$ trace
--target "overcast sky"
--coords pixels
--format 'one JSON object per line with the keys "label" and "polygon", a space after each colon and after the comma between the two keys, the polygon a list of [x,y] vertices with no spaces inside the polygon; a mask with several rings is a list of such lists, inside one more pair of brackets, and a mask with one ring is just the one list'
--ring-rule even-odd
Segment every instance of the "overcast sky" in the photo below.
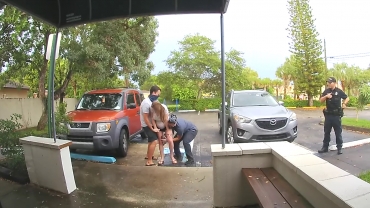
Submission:
{"label": "overcast sky", "polygon": [[[286,0],[231,0],[227,12],[224,16],[225,22],[225,50],[227,51],[233,48],[243,52],[248,66],[257,71],[261,78],[267,77],[275,79],[275,71],[284,61],[290,54],[288,45],[289,41],[287,27],[288,27],[289,19]],[[360,54],[361,57],[341,59],[334,59],[328,58],[328,67],[331,67],[333,63],[345,61],[350,64],[354,64],[366,69],[370,63],[370,0],[310,0],[310,4],[313,10],[313,15],[315,19],[316,28],[320,35],[320,39],[326,39],[327,53],[328,57],[353,54]],[[220,14],[206,14],[202,15],[180,15],[158,16],[159,24],[159,34],[158,41],[155,52],[151,55],[150,59],[156,65],[155,74],[168,68],[163,61],[167,58],[172,50],[178,49],[178,41],[182,40],[185,35],[199,33],[208,37],[216,41],[216,47],[220,51]]]}

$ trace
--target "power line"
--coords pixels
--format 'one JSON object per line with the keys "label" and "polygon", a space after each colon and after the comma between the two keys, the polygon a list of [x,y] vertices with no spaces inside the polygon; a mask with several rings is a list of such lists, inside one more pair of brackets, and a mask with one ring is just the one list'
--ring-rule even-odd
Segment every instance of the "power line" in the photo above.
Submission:
{"label": "power line", "polygon": [[350,54],[343,55],[331,56],[327,58],[336,58],[345,57],[343,58],[348,57],[363,57],[360,55],[370,56],[370,52],[363,52],[365,53]]}
{"label": "power line", "polygon": [[329,57],[327,58],[334,59],[345,59],[354,58],[369,57],[370,55],[370,54],[366,54],[368,55],[361,55],[353,56],[349,56],[335,57]]}

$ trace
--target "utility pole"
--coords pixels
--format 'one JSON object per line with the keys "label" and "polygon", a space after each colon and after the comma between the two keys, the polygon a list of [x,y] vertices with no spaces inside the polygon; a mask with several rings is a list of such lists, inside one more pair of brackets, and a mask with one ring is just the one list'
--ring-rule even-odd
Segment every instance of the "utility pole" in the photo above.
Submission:
{"label": "utility pole", "polygon": [[326,42],[324,38],[324,50],[325,62],[326,70],[328,70],[327,66],[327,62],[326,49]]}

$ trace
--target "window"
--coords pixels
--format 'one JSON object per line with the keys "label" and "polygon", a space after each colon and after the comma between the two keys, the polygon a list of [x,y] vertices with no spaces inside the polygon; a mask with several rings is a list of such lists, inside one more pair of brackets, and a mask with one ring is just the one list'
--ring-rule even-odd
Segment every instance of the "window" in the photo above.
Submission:
{"label": "window", "polygon": [[127,94],[126,104],[135,104],[134,94]]}
{"label": "window", "polygon": [[141,100],[139,94],[135,93],[135,97],[137,105],[140,106],[141,104]]}
{"label": "window", "polygon": [[238,93],[234,93],[233,98],[233,106],[237,107],[254,106],[275,106],[279,105],[278,103],[269,93],[265,92],[240,92]]}
{"label": "window", "polygon": [[81,99],[77,107],[77,110],[117,110],[122,109],[122,94],[115,93],[109,94],[111,93],[100,93],[98,94],[85,94]]}

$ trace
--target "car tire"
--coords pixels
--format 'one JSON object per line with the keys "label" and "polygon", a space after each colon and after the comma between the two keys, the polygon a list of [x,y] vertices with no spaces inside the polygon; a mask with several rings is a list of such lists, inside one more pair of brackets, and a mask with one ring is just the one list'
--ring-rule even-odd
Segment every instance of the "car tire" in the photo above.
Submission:
{"label": "car tire", "polygon": [[140,134],[140,135],[143,140],[147,138],[147,136],[145,132],[143,130]]}
{"label": "car tire", "polygon": [[129,141],[127,133],[125,129],[122,129],[119,136],[119,147],[117,151],[119,157],[126,157],[128,152]]}
{"label": "car tire", "polygon": [[230,127],[232,129],[233,129],[231,122],[229,120],[227,127],[228,127],[225,132],[226,136],[226,140],[228,141],[225,141],[229,144],[231,144],[235,143],[234,135],[233,132],[235,131],[232,130],[233,138],[231,142],[230,143],[228,136]]}

